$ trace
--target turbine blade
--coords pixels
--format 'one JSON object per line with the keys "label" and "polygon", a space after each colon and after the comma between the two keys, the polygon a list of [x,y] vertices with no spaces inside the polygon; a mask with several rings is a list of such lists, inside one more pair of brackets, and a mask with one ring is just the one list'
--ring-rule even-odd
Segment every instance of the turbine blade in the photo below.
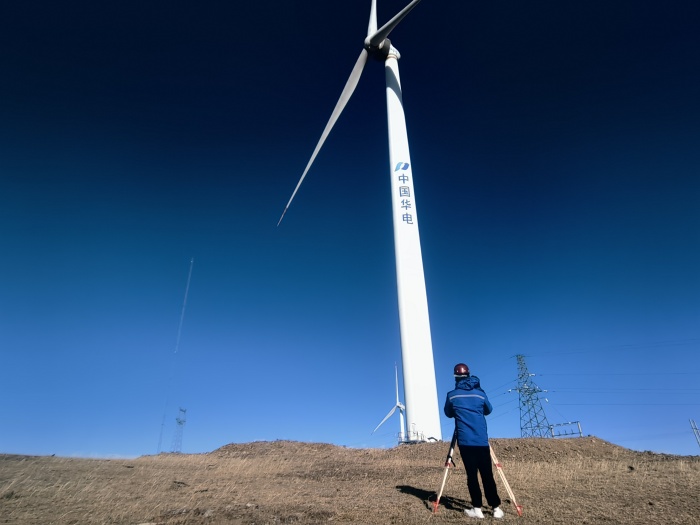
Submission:
{"label": "turbine blade", "polygon": [[278,222],[278,227],[281,222],[306,175],[330,132],[354,91],[358,83],[365,65],[367,61],[368,53],[365,49],[363,49],[348,79],[337,103],[331,115],[311,157]]}
{"label": "turbine blade", "polygon": [[368,27],[367,38],[374,34],[377,30],[377,25],[376,4],[376,0],[372,0],[371,7],[369,23]]}
{"label": "turbine blade", "polygon": [[398,13],[388,22],[372,35],[367,38],[366,42],[372,47],[377,47],[387,38],[390,33],[400,22],[421,0],[412,0],[407,6]]}
{"label": "turbine blade", "polygon": [[372,433],[376,432],[377,429],[388,419],[392,416],[395,411],[397,407],[398,406],[394,406],[391,410],[373,431]]}

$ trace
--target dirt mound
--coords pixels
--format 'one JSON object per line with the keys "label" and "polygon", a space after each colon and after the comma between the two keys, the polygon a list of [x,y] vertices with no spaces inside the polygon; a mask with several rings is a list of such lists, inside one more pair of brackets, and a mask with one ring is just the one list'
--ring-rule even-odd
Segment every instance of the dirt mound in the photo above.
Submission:
{"label": "dirt mound", "polygon": [[[387,457],[420,462],[427,459],[431,461],[442,458],[443,463],[448,447],[445,442],[433,443],[419,443],[384,449],[356,449],[325,443],[309,443],[281,440],[244,443],[230,443],[207,454],[212,457],[239,458],[260,458],[273,457],[282,459],[296,457],[340,460]],[[490,440],[491,445],[501,460],[511,459],[517,461],[565,461],[584,458],[593,458],[601,460],[631,460],[643,458],[647,461],[670,461],[682,459],[684,456],[634,451],[592,436],[564,439],[538,438],[496,438]]]}
{"label": "dirt mound", "polygon": [[232,458],[244,458],[253,456],[257,457],[282,456],[287,457],[299,454],[306,456],[314,456],[323,457],[331,454],[335,455],[342,454],[342,450],[349,450],[344,447],[323,443],[307,443],[283,440],[277,440],[273,441],[259,441],[247,443],[234,443],[226,445],[207,454],[210,456]]}
{"label": "dirt mound", "polygon": [[503,438],[491,440],[493,448],[498,454],[499,459],[511,458],[520,461],[562,461],[586,457],[601,459],[619,459],[632,458],[638,453],[595,437],[588,437],[563,439],[541,438],[513,438],[509,439]]}
{"label": "dirt mound", "polygon": [[[195,525],[309,523],[386,524],[465,523],[464,509],[470,506],[465,477],[458,451],[436,514],[431,513],[436,491],[443,477],[448,442],[405,445],[389,449],[355,449],[328,444],[276,441],[230,444],[206,454],[163,454],[130,460],[106,460],[0,455],[0,522],[21,525],[93,523],[126,524]],[[697,489],[700,484],[700,458],[631,451],[594,437],[562,439],[492,439],[492,443],[518,501],[525,508],[525,516],[519,519],[498,479],[506,519],[522,524],[600,524],[636,525],[640,523],[696,524],[700,515]]]}

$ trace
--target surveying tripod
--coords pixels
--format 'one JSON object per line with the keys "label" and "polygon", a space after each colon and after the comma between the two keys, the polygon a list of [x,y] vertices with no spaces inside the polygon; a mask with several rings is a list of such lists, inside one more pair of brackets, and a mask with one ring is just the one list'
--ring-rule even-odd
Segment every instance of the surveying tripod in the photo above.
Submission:
{"label": "surveying tripod", "polygon": [[[445,468],[443,475],[442,482],[435,501],[433,505],[433,513],[437,513],[439,502],[443,492],[449,472],[450,467],[457,467],[453,459],[454,449],[457,443],[457,432],[455,428],[444,466]],[[523,515],[523,507],[517,503],[515,497],[503,471],[501,463],[498,460],[492,447],[490,446],[490,453],[492,461],[497,470],[501,480],[503,483],[509,496],[510,500],[514,506],[519,517]]]}

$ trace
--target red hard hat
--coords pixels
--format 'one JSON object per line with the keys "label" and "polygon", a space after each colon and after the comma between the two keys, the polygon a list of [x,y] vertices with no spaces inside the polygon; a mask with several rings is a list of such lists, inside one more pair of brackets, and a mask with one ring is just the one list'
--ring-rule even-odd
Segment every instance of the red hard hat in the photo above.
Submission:
{"label": "red hard hat", "polygon": [[454,373],[455,377],[465,377],[469,376],[469,369],[467,365],[462,363],[460,363],[454,366]]}

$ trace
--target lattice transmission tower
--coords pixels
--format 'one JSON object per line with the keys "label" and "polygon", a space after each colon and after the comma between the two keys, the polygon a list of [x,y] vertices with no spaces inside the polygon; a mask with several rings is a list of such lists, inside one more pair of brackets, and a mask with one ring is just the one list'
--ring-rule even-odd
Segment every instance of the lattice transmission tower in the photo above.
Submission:
{"label": "lattice transmission tower", "polygon": [[179,409],[178,417],[176,419],[176,426],[171,449],[171,453],[181,453],[182,446],[182,442],[184,427],[186,423],[186,409],[180,408]]}
{"label": "lattice transmission tower", "polygon": [[521,355],[516,355],[518,366],[518,385],[517,390],[519,394],[520,416],[521,437],[552,437],[551,427],[548,421],[540,400],[539,394],[547,391],[539,388],[531,378],[535,375],[529,373],[525,360],[525,356]]}

